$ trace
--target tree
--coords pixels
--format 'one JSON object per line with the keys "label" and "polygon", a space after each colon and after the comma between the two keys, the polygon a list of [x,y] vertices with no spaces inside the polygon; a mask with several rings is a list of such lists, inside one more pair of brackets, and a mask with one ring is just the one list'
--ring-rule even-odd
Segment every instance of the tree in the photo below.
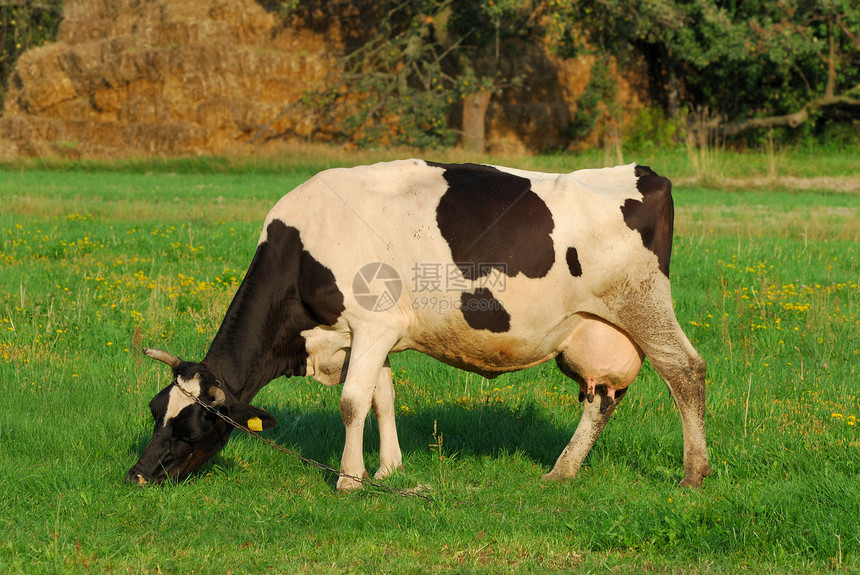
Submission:
{"label": "tree", "polygon": [[307,92],[300,104],[318,115],[321,123],[334,126],[335,137],[359,144],[408,145],[420,147],[452,144],[455,136],[448,126],[448,110],[455,96],[450,92],[456,81],[445,71],[445,61],[449,51],[442,47],[436,39],[436,19],[451,0],[397,1],[355,0],[337,5],[340,10],[328,12],[331,4],[304,0],[296,3],[285,15],[300,21],[300,25],[326,30],[337,29],[345,44],[345,52],[337,61],[324,88]]}
{"label": "tree", "polygon": [[458,2],[453,4],[447,27],[447,34],[455,36],[462,45],[456,56],[456,69],[458,73],[458,92],[462,101],[462,125],[463,147],[469,152],[482,153],[485,147],[486,113],[492,96],[509,87],[519,85],[522,81],[522,75],[507,75],[501,70],[500,63],[503,51],[514,51],[523,44],[534,40],[541,30],[537,20],[545,4],[538,0],[487,0],[480,2]]}
{"label": "tree", "polygon": [[[483,151],[485,116],[491,96],[521,81],[517,76],[503,74],[498,65],[501,51],[509,48],[509,39],[527,37],[535,28],[536,3],[529,0],[490,0],[463,2],[448,0],[422,0],[378,1],[359,0],[349,3],[362,13],[361,31],[352,30],[352,23],[340,21],[347,38],[361,37],[360,42],[348,43],[346,53],[339,59],[325,90],[307,93],[304,103],[324,116],[346,118],[341,124],[341,136],[358,143],[406,144],[421,147],[452,144],[458,135],[462,135],[466,146],[476,151]],[[306,21],[320,12],[300,1],[293,12]],[[453,108],[462,105],[462,130],[452,129],[449,121]],[[375,21],[369,14],[379,15]]]}
{"label": "tree", "polygon": [[678,114],[683,103],[689,108],[708,108],[718,114],[710,128],[724,135],[734,135],[752,128],[781,126],[796,127],[817,113],[847,110],[854,117],[860,115],[860,7],[854,0],[601,0],[596,2],[565,1],[568,10],[577,14],[593,45],[620,58],[641,55],[647,61],[652,95],[670,115]]}
{"label": "tree", "polygon": [[783,126],[795,128],[819,114],[838,114],[840,110],[849,111],[855,118],[860,116],[860,5],[846,0],[818,0],[806,2],[784,2],[785,8],[792,11],[790,20],[762,19],[762,24],[753,15],[748,22],[750,52],[786,54],[792,65],[778,70],[778,75],[762,71],[765,78],[771,79],[774,92],[767,101],[769,107],[756,114],[756,110],[741,117],[721,123],[717,128],[723,135],[733,135],[749,129]]}
{"label": "tree", "polygon": [[669,118],[679,118],[686,112],[710,111],[713,120],[704,124],[711,135],[735,135],[751,129],[784,126],[791,128],[821,120],[859,118],[860,112],[860,5],[854,0],[345,0],[333,2],[290,0],[290,12],[316,28],[337,19],[346,46],[327,89],[308,94],[304,102],[326,118],[346,118],[338,123],[339,137],[363,144],[448,145],[461,135],[466,148],[482,151],[487,112],[497,95],[523,78],[517,64],[524,54],[552,50],[563,58],[589,52],[597,63],[571,127],[571,138],[583,137],[597,126],[616,90],[617,74],[609,69],[635,70],[642,61],[646,64],[650,97]]}

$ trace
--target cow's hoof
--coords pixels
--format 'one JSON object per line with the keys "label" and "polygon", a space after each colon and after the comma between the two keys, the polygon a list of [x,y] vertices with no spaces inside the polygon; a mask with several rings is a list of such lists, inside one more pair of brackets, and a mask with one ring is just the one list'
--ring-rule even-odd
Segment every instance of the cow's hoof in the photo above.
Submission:
{"label": "cow's hoof", "polygon": [[[336,487],[338,491],[346,492],[361,489],[364,484],[356,476],[346,475],[341,475],[338,480]],[[369,476],[365,470],[360,477],[366,480]]]}
{"label": "cow's hoof", "polygon": [[143,486],[148,485],[149,481],[141,475],[133,472],[128,473],[126,480],[127,482],[132,483],[139,486]]}
{"label": "cow's hoof", "polygon": [[390,476],[396,472],[404,472],[405,470],[404,466],[401,463],[393,467],[384,467],[379,469],[374,476],[374,480],[379,480],[384,479]]}
{"label": "cow's hoof", "polygon": [[697,489],[701,487],[703,481],[701,477],[693,477],[685,476],[680,483],[680,487],[684,488],[688,488]]}

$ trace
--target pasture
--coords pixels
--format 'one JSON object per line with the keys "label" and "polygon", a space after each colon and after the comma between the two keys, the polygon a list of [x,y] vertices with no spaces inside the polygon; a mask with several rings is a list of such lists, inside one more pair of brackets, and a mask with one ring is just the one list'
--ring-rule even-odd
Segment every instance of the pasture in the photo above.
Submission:
{"label": "pasture", "polygon": [[[777,180],[755,188],[719,185],[720,177],[698,177],[681,157],[636,158],[675,181],[676,220],[672,278],[677,317],[708,364],[707,426],[712,474],[698,492],[677,487],[683,475],[681,423],[667,389],[646,363],[575,480],[560,484],[541,483],[579,420],[578,386],[562,376],[553,363],[487,380],[409,352],[393,356],[398,426],[406,469],[385,482],[430,498],[403,497],[370,488],[349,495],[334,492],[335,477],[237,432],[218,456],[182,484],[137,488],[123,479],[152,434],[148,400],[171,380],[168,368],[141,355],[141,346],[162,348],[187,359],[201,359],[254,252],[263,218],[275,200],[323,166],[301,164],[226,166],[213,161],[95,166],[22,166],[0,170],[0,530],[0,570],[5,573],[127,572],[132,573],[378,572],[425,573],[607,571],[797,573],[860,572],[860,253],[860,191],[786,187]],[[281,421],[265,437],[336,468],[344,442],[338,406],[339,390],[300,378],[274,381],[253,400]],[[796,155],[790,176],[856,176],[860,171],[857,155]],[[761,175],[782,158],[751,155],[723,160],[719,171],[734,178]],[[505,164],[565,171],[601,164],[600,158],[554,157]],[[376,421],[370,416],[366,436],[368,470],[378,464]]]}

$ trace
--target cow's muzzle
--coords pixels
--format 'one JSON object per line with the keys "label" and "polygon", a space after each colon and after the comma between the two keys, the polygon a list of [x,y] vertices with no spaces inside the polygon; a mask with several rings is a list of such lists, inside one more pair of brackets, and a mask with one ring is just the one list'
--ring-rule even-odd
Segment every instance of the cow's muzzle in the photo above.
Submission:
{"label": "cow's muzzle", "polygon": [[142,486],[149,484],[151,481],[134,469],[131,469],[126,476],[126,481],[137,485]]}

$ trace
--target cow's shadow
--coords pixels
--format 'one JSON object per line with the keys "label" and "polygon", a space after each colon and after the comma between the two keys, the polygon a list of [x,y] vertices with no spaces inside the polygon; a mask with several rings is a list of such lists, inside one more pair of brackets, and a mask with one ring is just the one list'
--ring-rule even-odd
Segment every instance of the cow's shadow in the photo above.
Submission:
{"label": "cow's shadow", "polygon": [[[398,414],[397,419],[398,435],[406,466],[412,453],[440,450],[444,455],[471,456],[496,456],[513,453],[520,454],[549,469],[569,440],[579,418],[579,412],[572,413],[569,425],[558,426],[538,407],[528,404],[515,408],[491,402],[480,405],[425,407]],[[336,467],[341,455],[344,443],[344,426],[338,409],[306,411],[268,408],[281,423],[267,435],[280,445],[297,451],[304,457]],[[368,470],[372,472],[371,462],[378,461],[379,437],[377,422],[371,413],[365,426],[365,456],[368,461]]]}
{"label": "cow's shadow", "polygon": [[[465,406],[453,405],[418,408],[397,415],[398,436],[407,466],[410,454],[436,449],[449,456],[495,456],[517,453],[548,469],[570,439],[579,417],[579,412],[572,413],[569,425],[563,426],[555,425],[544,411],[533,405],[511,407],[489,401],[483,404]],[[343,450],[345,431],[338,408],[303,410],[295,406],[277,407],[261,405],[279,420],[278,426],[264,433],[264,437],[307,458],[336,468]],[[373,461],[378,461],[379,436],[376,418],[369,413],[365,427],[365,454],[370,472]],[[216,468],[228,472],[239,471],[239,464],[222,451],[211,459],[190,477],[204,475]],[[151,436],[142,430],[129,444],[129,452],[137,457],[143,452]],[[230,441],[254,441],[235,430]],[[333,484],[335,479],[333,475],[327,479]],[[436,447],[442,437],[442,446]]]}

